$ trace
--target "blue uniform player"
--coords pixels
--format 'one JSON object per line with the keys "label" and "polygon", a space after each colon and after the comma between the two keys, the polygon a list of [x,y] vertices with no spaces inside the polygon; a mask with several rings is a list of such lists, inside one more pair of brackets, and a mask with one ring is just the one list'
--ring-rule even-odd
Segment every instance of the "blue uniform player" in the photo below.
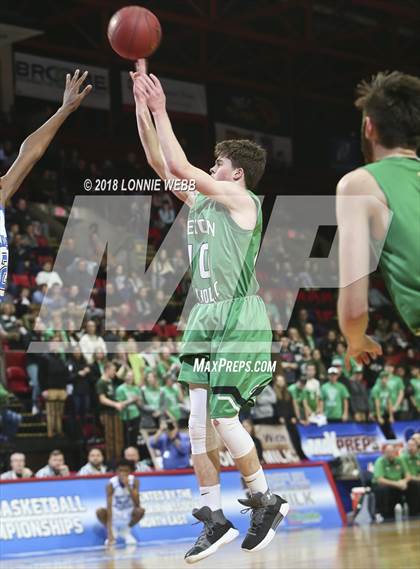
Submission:
{"label": "blue uniform player", "polygon": [[6,174],[0,177],[0,302],[6,291],[7,285],[8,253],[7,233],[5,226],[5,217],[4,212],[6,203],[19,188],[26,177],[45,152],[58,130],[71,113],[77,109],[85,97],[92,89],[92,85],[87,85],[84,89],[80,90],[87,76],[87,70],[81,76],[78,69],[73,76],[67,74],[62,104],[55,114],[38,129],[26,138],[21,146],[18,156]]}

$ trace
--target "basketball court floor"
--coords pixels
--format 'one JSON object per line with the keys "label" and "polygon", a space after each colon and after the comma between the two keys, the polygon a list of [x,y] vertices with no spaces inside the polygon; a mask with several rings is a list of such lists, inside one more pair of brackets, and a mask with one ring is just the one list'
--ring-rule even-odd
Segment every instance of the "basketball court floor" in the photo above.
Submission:
{"label": "basketball court floor", "polygon": [[[420,520],[378,525],[325,530],[280,531],[269,547],[258,553],[248,554],[240,550],[240,538],[231,544],[222,548],[213,556],[195,565],[202,569],[398,569],[418,569],[420,565]],[[175,569],[188,567],[182,558],[190,543],[166,543],[155,545],[110,549],[101,548],[75,553],[54,553],[2,560],[1,565],[2,569],[105,569]]]}

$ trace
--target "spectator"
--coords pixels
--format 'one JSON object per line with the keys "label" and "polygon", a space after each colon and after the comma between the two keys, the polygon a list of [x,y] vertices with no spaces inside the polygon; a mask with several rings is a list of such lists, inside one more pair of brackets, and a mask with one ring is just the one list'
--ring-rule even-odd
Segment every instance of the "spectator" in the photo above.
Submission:
{"label": "spectator", "polygon": [[117,401],[126,403],[126,407],[122,410],[120,414],[123,425],[125,445],[133,446],[137,444],[140,422],[140,413],[139,404],[141,404],[141,391],[139,387],[134,384],[134,375],[132,370],[129,370],[125,375],[124,383],[116,388],[116,399]]}
{"label": "spectator", "polygon": [[69,380],[73,387],[73,394],[72,392],[75,410],[75,415],[79,417],[83,422],[90,408],[90,395],[92,378],[90,366],[87,363],[81,351],[80,346],[75,346],[73,350],[72,356],[67,365],[69,373]]}
{"label": "spectator", "polygon": [[161,400],[160,407],[163,412],[165,412],[168,417],[174,421],[179,421],[182,416],[182,412],[183,394],[181,385],[175,382],[174,374],[168,373],[165,380],[165,384],[161,389]]}
{"label": "spectator", "polygon": [[395,368],[393,365],[387,364],[383,370],[388,373],[388,379],[387,386],[390,393],[390,396],[392,408],[392,414],[396,420],[401,420],[401,409],[404,398],[404,383],[401,377],[395,374]]}
{"label": "spectator", "polygon": [[[90,366],[92,377],[92,382],[95,384],[99,380],[103,373],[107,362],[107,358],[105,352],[101,349],[103,348],[99,348],[94,351],[93,357],[93,361]],[[87,358],[86,359],[87,362]]]}
{"label": "spectator", "polygon": [[305,395],[308,408],[309,415],[318,413],[320,408],[321,392],[320,383],[316,376],[316,368],[315,364],[307,364],[306,369],[306,374]]}
{"label": "spectator", "polygon": [[52,450],[49,455],[48,464],[44,467],[37,471],[35,475],[36,478],[57,477],[64,477],[69,476],[70,471],[68,467],[65,463],[64,454],[59,450]]}
{"label": "spectator", "polygon": [[131,369],[132,369],[134,376],[134,381],[135,385],[140,386],[143,384],[146,365],[146,361],[142,355],[138,351],[137,347],[137,343],[134,338],[129,338],[127,342],[127,359]]}
{"label": "spectator", "polygon": [[408,397],[411,408],[412,419],[416,420],[420,419],[420,368],[416,366],[411,369],[411,379],[409,380],[408,393]]}
{"label": "spectator", "polygon": [[418,443],[413,436],[407,443],[407,448],[402,452],[400,456],[406,471],[408,479],[408,491],[414,495],[412,496],[417,496],[417,501],[414,505],[414,507],[409,508],[410,515],[414,516],[420,514],[420,452]]}
{"label": "spectator", "polygon": [[19,452],[14,452],[10,457],[10,470],[3,473],[0,477],[1,480],[11,480],[25,478],[29,478],[33,476],[32,471],[25,466],[26,458],[24,454]]}
{"label": "spectator", "polygon": [[416,515],[419,511],[419,506],[420,494],[416,485],[409,484],[410,477],[405,468],[403,460],[397,456],[397,451],[395,446],[391,444],[387,444],[384,449],[384,454],[375,461],[374,470],[373,486],[376,502],[376,510],[385,520],[389,519],[393,519],[395,506],[400,502],[401,506],[405,498],[411,515]]}
{"label": "spectator", "polygon": [[153,428],[156,424],[162,413],[160,408],[161,394],[161,390],[158,384],[157,378],[154,372],[146,373],[145,384],[141,389],[143,404],[142,410],[146,412],[144,419],[144,423],[142,422],[142,427],[147,428]]}
{"label": "spectator", "polygon": [[61,278],[57,272],[52,270],[52,262],[48,261],[43,264],[43,270],[38,273],[35,280],[38,286],[47,285],[48,289],[54,285],[57,284],[61,287],[63,286],[63,282]]}
{"label": "spectator", "polygon": [[124,451],[124,459],[131,461],[134,465],[135,472],[146,472],[153,471],[149,464],[147,460],[141,460],[139,451],[136,446],[129,446]]}
{"label": "spectator", "polygon": [[339,370],[335,367],[330,367],[328,370],[328,375],[329,381],[321,387],[321,396],[322,398],[320,411],[324,413],[328,421],[332,421],[336,422],[341,421],[347,421],[349,417],[349,399],[350,395],[347,389],[343,384],[338,382]]}
{"label": "spectator", "polygon": [[290,342],[289,337],[283,336],[280,341],[280,349],[278,355],[280,362],[281,360],[282,373],[285,375],[287,383],[290,384],[295,382],[297,374],[298,364],[295,359],[294,355],[290,348]]}
{"label": "spectator", "polygon": [[255,406],[251,410],[252,417],[255,424],[259,423],[272,424],[275,422],[275,414],[276,394],[271,385],[267,385],[260,394],[256,397]]}
{"label": "spectator", "polygon": [[107,469],[104,463],[104,456],[102,450],[96,448],[92,448],[88,454],[88,462],[76,473],[80,476],[84,476],[99,475],[106,473]]}
{"label": "spectator", "polygon": [[313,350],[316,348],[316,342],[314,334],[314,328],[312,323],[308,322],[304,325],[303,333],[303,337],[305,345],[309,346],[310,349]]}
{"label": "spectator", "polygon": [[41,372],[39,377],[42,394],[46,401],[47,434],[50,438],[56,435],[63,436],[63,419],[65,402],[67,398],[67,385],[70,381],[70,377],[68,369],[61,355],[56,341],[49,342],[49,354],[45,356],[41,365]]}
{"label": "spectator", "polygon": [[190,455],[191,449],[188,434],[179,432],[177,424],[171,421],[161,421],[159,429],[153,437],[151,437],[150,444],[153,449],[158,449],[161,454],[163,462],[163,469],[167,470],[189,468],[190,466]]}
{"label": "spectator", "polygon": [[393,410],[391,398],[391,393],[388,384],[390,374],[384,370],[378,378],[379,380],[371,390],[371,395],[372,409],[376,420],[382,425],[386,422],[390,424],[394,422]]}
{"label": "spectator", "polygon": [[363,373],[363,366],[358,366],[350,378],[349,388],[350,398],[350,406],[353,417],[356,422],[364,422],[368,420],[369,416],[369,396],[367,388],[364,382]]}
{"label": "spectator", "polygon": [[306,385],[306,377],[302,376],[298,380],[297,382],[289,386],[288,390],[292,398],[294,409],[294,413],[296,417],[300,423],[306,425],[308,422],[308,418],[310,414],[309,406],[308,406],[306,398],[307,398],[307,392],[305,391]]}
{"label": "spectator", "polygon": [[14,438],[22,420],[22,416],[8,408],[11,399],[15,396],[7,390],[0,381],[0,421],[1,431],[0,440],[3,439],[3,442],[9,442]]}
{"label": "spectator", "polygon": [[273,327],[280,322],[280,312],[277,305],[273,300],[273,297],[270,291],[266,291],[264,295],[264,300],[268,315],[271,323]]}
{"label": "spectator", "polygon": [[156,373],[158,378],[161,385],[163,384],[168,373],[178,373],[180,366],[180,361],[178,357],[174,355],[171,355],[171,350],[167,346],[163,346],[159,355],[159,359],[156,365]]}
{"label": "spectator", "polygon": [[96,385],[96,391],[99,399],[100,407],[100,420],[104,429],[105,447],[106,457],[107,461],[116,461],[121,455],[123,444],[123,432],[121,419],[119,414],[131,401],[118,402],[116,396],[116,390],[113,382],[116,372],[115,365],[110,361],[105,364],[103,375]]}
{"label": "spectator", "polygon": [[337,332],[331,329],[328,332],[326,337],[320,343],[320,348],[322,356],[325,361],[327,366],[331,366],[333,354],[336,352],[337,342]]}
{"label": "spectator", "polygon": [[322,382],[326,381],[327,379],[327,369],[322,359],[322,355],[320,349],[316,349],[312,351],[313,363],[316,367],[316,377]]}
{"label": "spectator", "polygon": [[84,356],[88,364],[92,364],[94,360],[94,355],[97,350],[101,351],[105,354],[107,354],[107,350],[106,345],[102,337],[97,335],[97,325],[93,320],[89,320],[86,325],[86,333],[81,337],[80,344],[81,349]]}

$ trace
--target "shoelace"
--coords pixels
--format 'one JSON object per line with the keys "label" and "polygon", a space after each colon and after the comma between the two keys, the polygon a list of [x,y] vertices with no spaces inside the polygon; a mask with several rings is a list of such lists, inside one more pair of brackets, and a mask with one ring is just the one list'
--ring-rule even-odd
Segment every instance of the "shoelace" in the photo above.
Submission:
{"label": "shoelace", "polygon": [[202,544],[207,537],[208,536],[212,536],[214,533],[214,524],[210,521],[202,521],[198,521],[193,523],[192,525],[197,525],[201,523],[205,524],[204,525],[203,529],[198,537],[195,545],[202,545]]}
{"label": "shoelace", "polygon": [[241,514],[247,514],[251,509],[251,525],[248,531],[251,534],[256,535],[259,526],[262,524],[265,512],[265,506],[261,506],[257,508],[253,508],[249,507],[241,510]]}

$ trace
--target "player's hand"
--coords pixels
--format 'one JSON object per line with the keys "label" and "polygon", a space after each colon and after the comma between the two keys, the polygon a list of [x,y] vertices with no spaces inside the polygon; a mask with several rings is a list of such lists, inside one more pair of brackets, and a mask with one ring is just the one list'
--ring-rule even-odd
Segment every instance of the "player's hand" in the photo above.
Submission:
{"label": "player's hand", "polygon": [[84,99],[92,89],[92,85],[88,85],[80,92],[81,87],[89,72],[85,71],[79,78],[79,70],[76,70],[72,78],[68,73],[66,77],[66,82],[65,91],[64,91],[62,108],[69,112],[75,111],[80,105]]}
{"label": "player's hand", "polygon": [[352,358],[360,365],[364,364],[369,365],[371,359],[376,359],[377,356],[382,354],[382,346],[365,334],[358,343],[348,342],[348,347],[345,359],[345,368],[350,371],[351,365],[350,359]]}
{"label": "player's hand", "polygon": [[150,75],[144,74],[139,79],[141,86],[142,90],[146,96],[147,104],[151,112],[156,112],[160,111],[165,110],[166,106],[166,98],[161,84],[159,80],[155,75],[151,74]]}
{"label": "player's hand", "polygon": [[133,94],[135,101],[137,107],[143,107],[147,105],[146,101],[147,97],[143,89],[139,80],[141,76],[147,73],[147,59],[138,59],[135,64],[136,70],[135,72],[130,71],[130,75],[133,82]]}

